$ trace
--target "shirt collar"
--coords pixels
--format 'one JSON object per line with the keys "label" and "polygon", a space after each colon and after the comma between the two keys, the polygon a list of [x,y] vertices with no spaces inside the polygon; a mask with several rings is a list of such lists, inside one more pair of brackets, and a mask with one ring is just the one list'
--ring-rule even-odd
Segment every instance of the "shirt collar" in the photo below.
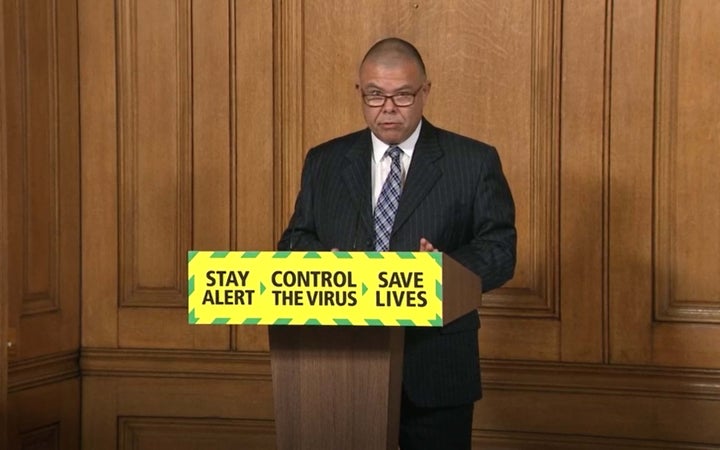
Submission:
{"label": "shirt collar", "polygon": [[[406,155],[411,158],[419,137],[422,124],[422,120],[421,120],[414,131],[407,139],[396,146],[401,148]],[[387,150],[390,146],[379,139],[375,134],[371,132],[371,137],[373,148],[373,159],[376,163],[381,160]]]}

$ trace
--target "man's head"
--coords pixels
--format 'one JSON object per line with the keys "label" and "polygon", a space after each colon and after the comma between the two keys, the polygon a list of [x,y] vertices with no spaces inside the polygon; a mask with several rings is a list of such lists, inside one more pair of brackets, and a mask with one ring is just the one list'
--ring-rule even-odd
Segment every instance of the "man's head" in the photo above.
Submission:
{"label": "man's head", "polygon": [[422,117],[423,111],[430,89],[430,83],[427,79],[424,64],[418,50],[411,44],[398,38],[387,38],[378,42],[371,47],[361,63],[357,88],[361,95],[363,112],[366,122],[375,135],[387,144],[397,144],[406,140],[415,129]]}

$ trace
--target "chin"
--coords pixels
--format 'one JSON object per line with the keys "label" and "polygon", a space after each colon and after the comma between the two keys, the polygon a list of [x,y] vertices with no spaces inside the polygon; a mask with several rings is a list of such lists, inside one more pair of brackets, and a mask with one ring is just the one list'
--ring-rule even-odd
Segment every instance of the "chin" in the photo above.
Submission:
{"label": "chin", "polygon": [[401,142],[402,141],[400,138],[401,134],[399,133],[381,133],[376,135],[384,142],[390,144],[397,144]]}

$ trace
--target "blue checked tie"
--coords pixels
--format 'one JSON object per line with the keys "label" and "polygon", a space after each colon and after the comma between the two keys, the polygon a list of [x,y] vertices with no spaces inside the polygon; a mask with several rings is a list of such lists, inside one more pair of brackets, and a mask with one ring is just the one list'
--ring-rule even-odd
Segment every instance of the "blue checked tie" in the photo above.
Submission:
{"label": "blue checked tie", "polygon": [[392,146],[385,153],[392,158],[391,169],[384,183],[376,205],[374,216],[375,236],[375,251],[387,251],[389,248],[390,237],[398,205],[401,192],[401,169],[400,158],[402,151],[398,146]]}

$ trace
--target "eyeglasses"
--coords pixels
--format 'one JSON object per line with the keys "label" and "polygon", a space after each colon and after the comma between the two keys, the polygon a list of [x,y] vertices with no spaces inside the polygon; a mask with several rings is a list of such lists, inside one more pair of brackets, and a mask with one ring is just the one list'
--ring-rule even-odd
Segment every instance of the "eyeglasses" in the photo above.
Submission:
{"label": "eyeglasses", "polygon": [[424,86],[424,85],[418,88],[415,92],[401,92],[391,95],[385,95],[378,91],[373,91],[369,94],[361,91],[363,100],[366,105],[372,107],[381,107],[386,104],[387,98],[391,100],[396,107],[407,107],[414,104],[416,96]]}

